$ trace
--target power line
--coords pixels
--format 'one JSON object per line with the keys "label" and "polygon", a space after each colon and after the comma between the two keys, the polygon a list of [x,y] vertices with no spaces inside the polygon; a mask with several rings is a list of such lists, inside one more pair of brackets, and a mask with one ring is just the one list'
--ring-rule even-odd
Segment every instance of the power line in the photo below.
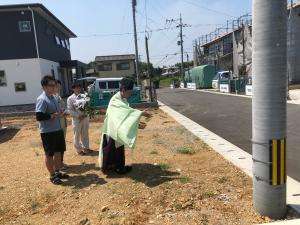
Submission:
{"label": "power line", "polygon": [[184,2],[188,4],[193,5],[199,8],[205,9],[205,10],[213,12],[218,14],[222,14],[230,17],[235,17],[235,16],[228,14],[228,13],[213,9],[197,4],[197,3],[186,0],[181,0]]}
{"label": "power line", "polygon": [[[154,55],[150,56],[150,58],[161,57],[169,56],[173,55],[177,55],[181,53],[179,52],[175,52],[177,53],[170,53],[158,55]],[[194,53],[191,51],[184,51],[184,53]]]}
{"label": "power line", "polygon": [[151,4],[149,3],[157,14],[161,16],[164,20],[167,20],[167,17],[164,16],[162,12],[161,14],[161,8],[159,4],[158,5],[159,1],[158,0],[155,4]]}
{"label": "power line", "polygon": [[[76,38],[80,38],[97,37],[104,37],[117,36],[121,36],[132,35],[135,33],[131,32],[126,32],[124,33],[116,33],[100,34],[83,35],[76,36],[78,37]],[[148,32],[160,32],[168,29],[166,28],[160,28],[158,29],[148,30]],[[140,32],[136,32],[139,34],[147,33],[144,31],[138,31]],[[176,29],[176,27],[172,27],[174,28],[170,28],[172,29]]]}
{"label": "power line", "polygon": [[[81,35],[77,36],[77,38],[81,38],[98,37],[104,37],[117,36],[121,36],[132,35],[135,33],[131,32],[126,32],[122,33],[115,33],[99,34]],[[170,28],[165,27],[167,28],[162,28],[146,30],[148,31],[146,32],[163,32],[167,30],[173,30],[178,28],[176,27],[168,27]],[[189,25],[189,27],[209,26],[214,26],[219,24],[196,24],[194,25]],[[147,33],[145,32],[147,31],[139,31],[136,33],[141,34]]]}

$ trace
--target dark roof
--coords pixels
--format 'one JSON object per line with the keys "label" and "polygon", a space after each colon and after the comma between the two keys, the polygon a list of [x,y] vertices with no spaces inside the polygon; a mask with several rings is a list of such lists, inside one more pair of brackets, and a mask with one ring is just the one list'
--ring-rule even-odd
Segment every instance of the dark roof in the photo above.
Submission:
{"label": "dark roof", "polygon": [[53,14],[43,5],[39,3],[35,3],[31,4],[22,4],[4,5],[0,5],[0,11],[7,11],[24,10],[28,10],[28,8],[30,8],[45,18],[50,22],[53,24],[63,32],[69,36],[69,38],[73,38],[77,37],[76,35]]}
{"label": "dark roof", "polygon": [[71,68],[78,67],[85,67],[88,65],[80,61],[76,60],[69,60],[67,61],[60,61],[60,66],[63,67]]}

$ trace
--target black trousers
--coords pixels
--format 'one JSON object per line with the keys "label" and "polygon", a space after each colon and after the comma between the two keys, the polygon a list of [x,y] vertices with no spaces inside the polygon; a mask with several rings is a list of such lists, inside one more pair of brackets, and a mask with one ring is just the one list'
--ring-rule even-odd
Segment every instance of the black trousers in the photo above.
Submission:
{"label": "black trousers", "polygon": [[119,169],[122,170],[125,166],[125,150],[124,146],[119,146],[121,147],[116,148],[115,144],[115,140],[110,137],[108,139],[106,135],[104,135],[103,139],[102,150],[103,152],[102,171],[106,172],[107,171],[115,169]]}

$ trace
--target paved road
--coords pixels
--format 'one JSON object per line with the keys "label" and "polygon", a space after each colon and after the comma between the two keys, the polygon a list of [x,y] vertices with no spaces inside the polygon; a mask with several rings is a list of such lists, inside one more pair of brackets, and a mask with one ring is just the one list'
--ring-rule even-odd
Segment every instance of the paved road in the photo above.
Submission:
{"label": "paved road", "polygon": [[[251,154],[251,99],[247,98],[232,96],[228,96],[202,92],[178,89],[171,89],[160,89],[158,92],[158,99],[162,102],[189,118],[246,151]],[[289,176],[300,181],[300,105],[296,105],[288,104],[288,123],[287,170]]]}

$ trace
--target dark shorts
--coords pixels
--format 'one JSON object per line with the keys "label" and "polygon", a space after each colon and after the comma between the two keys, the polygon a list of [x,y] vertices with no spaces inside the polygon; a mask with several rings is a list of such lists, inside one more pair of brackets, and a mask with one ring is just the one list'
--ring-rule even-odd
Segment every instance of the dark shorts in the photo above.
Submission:
{"label": "dark shorts", "polygon": [[46,133],[41,133],[41,137],[44,150],[46,155],[49,156],[54,156],[54,153],[59,152],[64,153],[62,152],[66,151],[66,145],[63,130],[60,130],[58,131]]}

